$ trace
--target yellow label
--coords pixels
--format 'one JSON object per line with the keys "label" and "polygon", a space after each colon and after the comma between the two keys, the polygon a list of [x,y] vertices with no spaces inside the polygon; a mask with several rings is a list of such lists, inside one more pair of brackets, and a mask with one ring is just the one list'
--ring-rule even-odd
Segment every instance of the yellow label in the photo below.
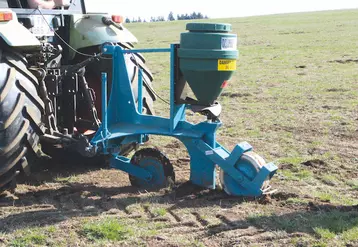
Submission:
{"label": "yellow label", "polygon": [[232,71],[236,70],[236,60],[220,59],[218,61],[218,71]]}

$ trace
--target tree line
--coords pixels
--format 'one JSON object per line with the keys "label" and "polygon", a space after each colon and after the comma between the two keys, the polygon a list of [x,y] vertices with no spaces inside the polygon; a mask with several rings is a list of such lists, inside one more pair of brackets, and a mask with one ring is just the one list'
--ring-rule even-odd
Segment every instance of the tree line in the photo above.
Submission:
{"label": "tree line", "polygon": [[[182,20],[201,19],[208,19],[208,17],[206,14],[205,16],[200,12],[194,12],[190,14],[178,14],[175,19],[173,12],[170,12],[167,18],[166,18],[163,16],[151,17],[149,21],[150,22],[158,22],[167,21]],[[125,21],[127,23],[147,22],[149,22],[145,19],[142,19],[141,17],[130,19],[127,17]]]}

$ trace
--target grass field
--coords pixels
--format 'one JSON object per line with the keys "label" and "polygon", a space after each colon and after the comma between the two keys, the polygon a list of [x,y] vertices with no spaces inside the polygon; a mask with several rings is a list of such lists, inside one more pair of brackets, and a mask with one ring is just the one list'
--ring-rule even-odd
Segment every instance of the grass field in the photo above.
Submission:
{"label": "grass field", "polygon": [[[234,32],[238,34],[240,55],[237,72],[220,100],[223,106],[222,120],[223,126],[218,133],[219,142],[231,150],[237,142],[247,141],[268,161],[274,161],[280,168],[271,183],[278,191],[273,196],[256,199],[229,197],[219,189],[215,191],[203,190],[186,183],[189,173],[188,156],[182,145],[172,139],[153,137],[150,144],[158,147],[170,157],[175,167],[178,187],[157,192],[139,192],[130,185],[127,175],[121,172],[82,166],[61,168],[61,164],[35,172],[27,183],[20,184],[17,194],[0,199],[0,246],[205,246],[358,246],[358,31],[358,10],[348,10],[213,20],[208,21],[231,23]],[[180,35],[185,29],[186,21],[133,24],[126,25],[141,41],[136,47],[167,47],[172,43],[179,42]],[[162,98],[169,99],[169,58],[167,54],[146,54],[147,62],[155,77],[154,87]],[[169,107],[159,99],[156,104],[158,114],[166,115]]]}

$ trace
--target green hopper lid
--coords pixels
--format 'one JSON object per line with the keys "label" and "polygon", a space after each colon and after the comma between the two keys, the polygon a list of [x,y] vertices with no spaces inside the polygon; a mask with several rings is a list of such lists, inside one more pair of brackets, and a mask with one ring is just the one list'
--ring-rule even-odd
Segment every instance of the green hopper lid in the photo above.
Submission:
{"label": "green hopper lid", "polygon": [[231,31],[231,24],[221,23],[188,23],[186,26],[186,30],[191,31],[198,31],[215,32],[227,32]]}

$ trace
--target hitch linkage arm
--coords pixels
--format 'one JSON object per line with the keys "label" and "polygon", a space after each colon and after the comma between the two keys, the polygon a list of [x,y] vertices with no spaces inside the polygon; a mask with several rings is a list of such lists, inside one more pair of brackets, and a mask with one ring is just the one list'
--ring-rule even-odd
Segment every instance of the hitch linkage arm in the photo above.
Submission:
{"label": "hitch linkage arm", "polygon": [[96,55],[92,56],[77,64],[69,66],[64,69],[63,70],[61,74],[64,76],[62,77],[69,76],[70,76],[76,73],[80,70],[85,67],[89,64],[97,60],[98,62],[101,58],[102,53],[98,54],[94,54]]}

